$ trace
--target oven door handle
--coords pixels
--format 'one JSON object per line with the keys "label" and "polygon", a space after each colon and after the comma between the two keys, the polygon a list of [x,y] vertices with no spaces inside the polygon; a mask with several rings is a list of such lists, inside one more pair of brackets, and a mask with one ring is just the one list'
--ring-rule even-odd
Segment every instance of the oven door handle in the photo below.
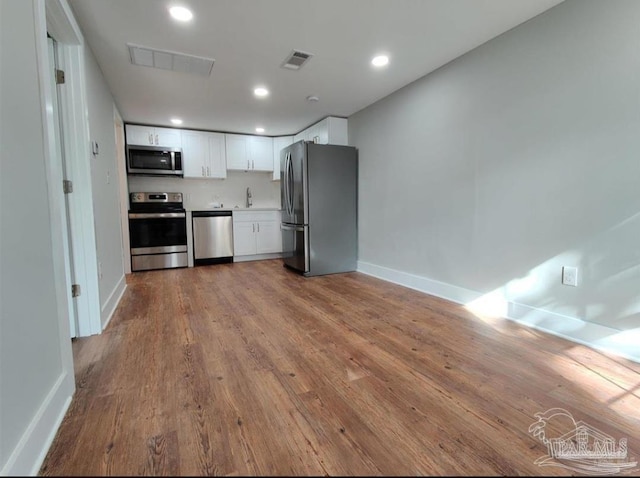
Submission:
{"label": "oven door handle", "polygon": [[163,218],[185,218],[187,213],[181,212],[178,213],[129,213],[129,219],[142,219]]}

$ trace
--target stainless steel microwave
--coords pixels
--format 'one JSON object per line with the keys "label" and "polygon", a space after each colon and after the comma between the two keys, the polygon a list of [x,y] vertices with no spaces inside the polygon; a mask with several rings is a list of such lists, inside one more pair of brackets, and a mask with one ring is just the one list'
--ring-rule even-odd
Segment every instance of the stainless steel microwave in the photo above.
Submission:
{"label": "stainless steel microwave", "polygon": [[129,145],[127,152],[127,172],[131,175],[160,175],[183,176],[183,169],[182,152],[180,148],[175,148]]}

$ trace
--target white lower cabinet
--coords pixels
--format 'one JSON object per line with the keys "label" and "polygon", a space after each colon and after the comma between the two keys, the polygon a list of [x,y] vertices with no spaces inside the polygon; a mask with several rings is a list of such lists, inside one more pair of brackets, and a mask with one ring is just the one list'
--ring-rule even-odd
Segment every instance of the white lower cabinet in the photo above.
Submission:
{"label": "white lower cabinet", "polygon": [[239,256],[248,256],[264,254],[282,253],[282,241],[280,229],[280,220],[281,216],[279,211],[233,211],[234,257]]}

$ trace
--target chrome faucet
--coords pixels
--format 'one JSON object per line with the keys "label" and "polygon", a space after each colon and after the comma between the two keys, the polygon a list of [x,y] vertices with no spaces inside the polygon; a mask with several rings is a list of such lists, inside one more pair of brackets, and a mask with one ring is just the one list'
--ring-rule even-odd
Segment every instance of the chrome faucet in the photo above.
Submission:
{"label": "chrome faucet", "polygon": [[247,187],[246,192],[246,207],[249,208],[252,206],[252,196],[251,191],[249,187]]}

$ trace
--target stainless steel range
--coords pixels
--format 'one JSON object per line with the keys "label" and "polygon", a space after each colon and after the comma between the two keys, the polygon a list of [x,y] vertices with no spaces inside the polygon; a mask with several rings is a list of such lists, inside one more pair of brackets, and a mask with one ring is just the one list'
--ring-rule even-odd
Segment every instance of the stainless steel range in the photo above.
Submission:
{"label": "stainless steel range", "polygon": [[182,193],[150,192],[135,192],[130,194],[129,224],[132,271],[186,267],[188,266],[187,249],[186,215],[183,205]]}

